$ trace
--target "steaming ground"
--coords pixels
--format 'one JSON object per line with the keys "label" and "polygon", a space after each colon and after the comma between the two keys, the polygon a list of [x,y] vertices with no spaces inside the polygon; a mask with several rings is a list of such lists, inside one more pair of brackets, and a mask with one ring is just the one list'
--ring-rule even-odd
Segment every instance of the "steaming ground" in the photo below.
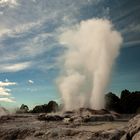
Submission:
{"label": "steaming ground", "polygon": [[69,110],[82,107],[89,107],[95,109],[99,109],[104,108],[104,93],[108,84],[112,67],[116,59],[119,54],[120,46],[121,48],[122,39],[121,34],[114,29],[112,24],[109,20],[103,19],[90,19],[92,20],[83,21],[79,24],[69,29],[65,29],[59,38],[60,43],[67,49],[62,57],[63,66],[63,70],[58,80],[58,86],[63,100],[65,105],[65,110]]}
{"label": "steaming ground", "polygon": [[5,108],[1,107],[0,108],[0,116],[6,115],[10,114],[9,113]]}
{"label": "steaming ground", "polygon": [[[77,117],[72,115],[71,119],[75,117],[75,122],[69,121],[66,120],[70,118],[64,118],[66,119],[60,121],[58,118],[59,118],[59,116],[55,117],[59,120],[53,122],[52,118],[54,119],[56,114],[54,114],[49,118],[47,113],[46,116],[50,121],[45,121],[44,116],[43,118],[44,113],[42,116],[42,121],[38,119],[38,115],[40,116],[42,115],[37,114],[31,115],[33,114],[12,114],[14,115],[9,115],[0,117],[0,140],[22,140],[20,139],[27,140],[82,140],[95,139],[93,138],[92,138],[94,134],[98,133],[102,134],[103,133],[109,135],[107,140],[112,139],[108,138],[111,137],[115,135],[120,135],[121,137],[120,133],[117,134],[118,130],[123,132],[123,128],[127,125],[127,121],[102,121],[82,122],[80,121],[78,115]],[[102,119],[106,120],[106,118],[103,114]],[[101,140],[105,138],[103,135]],[[98,116],[96,117],[94,118],[98,118]]]}

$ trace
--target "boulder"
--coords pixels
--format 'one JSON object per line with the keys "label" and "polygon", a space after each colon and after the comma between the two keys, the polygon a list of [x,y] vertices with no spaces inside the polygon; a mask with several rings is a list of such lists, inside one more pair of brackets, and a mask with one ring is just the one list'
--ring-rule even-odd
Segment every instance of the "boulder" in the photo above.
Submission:
{"label": "boulder", "polygon": [[132,139],[133,140],[139,140],[140,138],[140,131],[134,135]]}
{"label": "boulder", "polygon": [[128,124],[128,125],[125,129],[126,133],[125,131],[125,135],[120,139],[123,140],[137,140],[140,135],[140,115],[138,115],[136,116],[129,121]]}

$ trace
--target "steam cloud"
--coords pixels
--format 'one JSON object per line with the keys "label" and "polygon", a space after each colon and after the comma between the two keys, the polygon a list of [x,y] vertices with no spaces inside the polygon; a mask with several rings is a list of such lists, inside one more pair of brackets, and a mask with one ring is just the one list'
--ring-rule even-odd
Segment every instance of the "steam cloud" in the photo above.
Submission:
{"label": "steam cloud", "polygon": [[0,116],[8,115],[8,112],[5,108],[1,107],[0,108]]}
{"label": "steam cloud", "polygon": [[63,63],[64,65],[62,74],[59,78],[58,82],[58,86],[62,96],[64,103],[66,111],[67,110],[75,109],[81,107],[90,107],[94,109],[99,109],[104,108],[104,93],[108,84],[109,79],[112,67],[116,57],[118,56],[120,48],[122,42],[122,38],[120,33],[113,29],[113,25],[109,20],[103,19],[90,19],[92,20],[83,21],[79,24],[75,26],[70,29],[66,29],[59,37],[60,42],[66,49],[65,53],[63,57]]}

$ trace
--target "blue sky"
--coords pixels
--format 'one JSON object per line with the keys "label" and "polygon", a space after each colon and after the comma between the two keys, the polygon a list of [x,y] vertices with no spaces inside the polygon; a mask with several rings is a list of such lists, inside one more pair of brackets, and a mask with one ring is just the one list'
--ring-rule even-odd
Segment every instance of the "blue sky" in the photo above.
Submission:
{"label": "blue sky", "polygon": [[[111,81],[108,90],[114,92],[119,95],[121,91],[126,88],[130,90],[139,90],[140,82],[140,12],[140,4],[139,0],[131,1],[133,0],[61,0],[0,0],[0,82],[0,104],[4,106],[19,106],[23,103],[32,107],[37,104],[41,104],[46,103],[50,100],[59,100],[60,98],[58,90],[55,81],[58,76],[60,69],[60,65],[58,61],[59,57],[63,54],[64,50],[58,41],[58,36],[64,28],[68,28],[84,20],[95,18],[105,18],[111,20],[118,31],[122,34],[124,41],[120,53],[113,71]],[[3,85],[6,81],[10,85]],[[9,93],[9,95],[5,94]]]}

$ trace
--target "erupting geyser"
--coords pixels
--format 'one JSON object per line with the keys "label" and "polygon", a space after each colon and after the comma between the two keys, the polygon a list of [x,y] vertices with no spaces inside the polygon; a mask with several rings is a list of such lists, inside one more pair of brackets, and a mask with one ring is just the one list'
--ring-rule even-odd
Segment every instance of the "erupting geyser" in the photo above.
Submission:
{"label": "erupting geyser", "polygon": [[64,30],[62,34],[60,35],[59,40],[60,42],[66,49],[62,60],[64,63],[62,74],[59,78],[58,84],[66,110],[75,109],[81,107],[90,107],[94,109],[100,109],[104,108],[104,93],[108,83],[111,70],[116,57],[118,56],[120,48],[122,42],[122,38],[120,33],[113,29],[113,25],[109,20],[103,19],[90,19],[92,20],[83,21],[79,24],[69,29]]}

